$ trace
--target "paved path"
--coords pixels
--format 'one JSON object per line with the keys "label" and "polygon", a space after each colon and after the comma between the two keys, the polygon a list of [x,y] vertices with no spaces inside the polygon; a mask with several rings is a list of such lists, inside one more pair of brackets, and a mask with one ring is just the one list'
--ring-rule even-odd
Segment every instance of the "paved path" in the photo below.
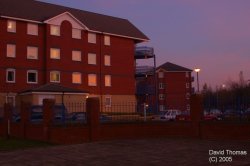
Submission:
{"label": "paved path", "polygon": [[173,166],[197,166],[215,165],[208,162],[209,157],[208,152],[210,150],[236,150],[247,151],[247,156],[233,156],[233,161],[229,163],[221,163],[218,165],[227,166],[250,166],[250,141],[211,141],[205,140],[161,138],[161,139],[128,140],[122,140],[82,144],[65,146],[58,146],[34,149],[22,150],[11,152],[0,152],[0,166],[20,166],[24,165],[31,166],[95,166]]}

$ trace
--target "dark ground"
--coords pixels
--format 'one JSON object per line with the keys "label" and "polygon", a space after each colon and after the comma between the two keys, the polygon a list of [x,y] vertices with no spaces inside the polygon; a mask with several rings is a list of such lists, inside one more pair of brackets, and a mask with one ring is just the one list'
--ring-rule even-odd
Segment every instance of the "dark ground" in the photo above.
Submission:
{"label": "dark ground", "polygon": [[65,146],[56,146],[22,150],[0,152],[0,166],[10,166],[14,165],[17,166],[21,165],[38,166],[42,165],[47,166],[76,166],[80,165],[89,166],[173,166],[187,166],[185,165],[195,166],[216,165],[209,163],[209,150],[222,150],[247,151],[247,156],[226,156],[228,157],[232,157],[232,162],[224,162],[217,165],[242,166],[250,166],[250,141],[216,141],[192,139],[158,138],[160,139],[125,140],[120,140],[103,142],[89,143]]}

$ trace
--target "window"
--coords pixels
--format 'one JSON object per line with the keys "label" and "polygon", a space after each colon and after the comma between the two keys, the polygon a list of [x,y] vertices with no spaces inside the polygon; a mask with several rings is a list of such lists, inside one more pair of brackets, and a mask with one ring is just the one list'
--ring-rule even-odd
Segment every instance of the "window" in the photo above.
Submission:
{"label": "window", "polygon": [[88,42],[91,43],[95,44],[96,42],[96,34],[94,33],[88,33]]}
{"label": "window", "polygon": [[59,83],[60,83],[60,72],[58,71],[51,71],[50,74],[50,82]]}
{"label": "window", "polygon": [[27,49],[27,59],[38,59],[38,47],[36,47],[28,46]]}
{"label": "window", "polygon": [[72,32],[72,38],[77,39],[81,39],[81,30],[79,29],[74,29],[73,27]]}
{"label": "window", "polygon": [[50,51],[50,58],[53,59],[60,59],[60,49],[56,48],[51,48]]}
{"label": "window", "polygon": [[72,51],[72,61],[81,61],[81,51]]}
{"label": "window", "polygon": [[8,20],[7,25],[7,32],[11,32],[15,33],[16,31],[16,21]]}
{"label": "window", "polygon": [[10,96],[6,96],[6,103],[10,104],[11,106],[15,106],[15,96],[11,96],[13,95]]}
{"label": "window", "polygon": [[109,46],[110,46],[110,36],[105,35],[104,38],[104,45]]}
{"label": "window", "polygon": [[96,74],[89,74],[88,77],[88,86],[97,86],[97,78]]}
{"label": "window", "polygon": [[164,78],[164,72],[159,72],[158,75],[159,78]]}
{"label": "window", "polygon": [[6,82],[9,83],[15,83],[15,69],[7,69],[6,74]]}
{"label": "window", "polygon": [[189,83],[186,83],[186,87],[188,90],[189,86]]}
{"label": "window", "polygon": [[186,95],[186,99],[189,100],[190,98],[190,93],[187,93]]}
{"label": "window", "polygon": [[36,35],[37,37],[38,33],[38,25],[36,24],[28,23],[27,26],[27,34],[30,35]]}
{"label": "window", "polygon": [[111,56],[109,55],[105,55],[104,58],[104,65],[107,66],[111,66]]}
{"label": "window", "polygon": [[190,105],[188,103],[187,107],[187,111],[190,111]]}
{"label": "window", "polygon": [[7,57],[15,58],[16,56],[16,45],[12,44],[7,44]]}
{"label": "window", "polygon": [[163,83],[159,83],[159,89],[165,89],[165,84]]}
{"label": "window", "polygon": [[189,78],[189,72],[186,72],[185,76],[186,74],[186,78]]}
{"label": "window", "polygon": [[50,34],[54,36],[60,36],[60,26],[55,25],[51,25],[50,28]]}
{"label": "window", "polygon": [[29,70],[28,72],[27,70],[27,83],[37,83],[38,81],[38,75],[37,71],[33,70]]}
{"label": "window", "polygon": [[160,112],[161,111],[165,111],[166,109],[165,105],[159,105]]}
{"label": "window", "polygon": [[111,96],[106,96],[105,99],[105,106],[107,107],[111,107],[111,105],[112,101]]}
{"label": "window", "polygon": [[96,54],[90,53],[88,55],[88,64],[96,65]]}
{"label": "window", "polygon": [[165,94],[159,94],[159,100],[164,100],[165,98]]}
{"label": "window", "polygon": [[81,84],[82,82],[82,77],[81,73],[77,72],[74,72],[72,75],[72,83],[77,84]]}
{"label": "window", "polygon": [[105,75],[105,86],[107,87],[111,87],[111,75]]}

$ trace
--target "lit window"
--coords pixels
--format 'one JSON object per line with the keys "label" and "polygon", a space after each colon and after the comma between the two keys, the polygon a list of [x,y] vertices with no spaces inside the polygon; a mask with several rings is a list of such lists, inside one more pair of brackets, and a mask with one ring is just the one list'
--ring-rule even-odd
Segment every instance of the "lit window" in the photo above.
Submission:
{"label": "lit window", "polygon": [[60,49],[56,48],[51,48],[50,51],[50,58],[53,59],[60,59]]}
{"label": "lit window", "polygon": [[96,42],[96,34],[94,33],[88,33],[88,42],[91,43],[95,44]]}
{"label": "lit window", "polygon": [[164,78],[164,72],[159,72],[158,75],[159,78]]}
{"label": "lit window", "polygon": [[109,55],[105,55],[104,58],[104,65],[107,66],[111,66],[111,56]]}
{"label": "lit window", "polygon": [[164,100],[165,98],[165,94],[159,94],[159,100]]}
{"label": "lit window", "polygon": [[165,105],[159,105],[160,112],[161,111],[165,111],[166,109]]}
{"label": "lit window", "polygon": [[105,86],[107,87],[111,87],[111,75],[105,75]]}
{"label": "lit window", "polygon": [[186,72],[186,78],[189,78],[189,72]]}
{"label": "lit window", "polygon": [[96,65],[96,54],[90,53],[88,55],[88,64]]}
{"label": "lit window", "polygon": [[110,96],[106,96],[105,99],[105,106],[107,107],[111,107],[112,100]]}
{"label": "lit window", "polygon": [[56,36],[60,36],[60,26],[55,25],[51,25],[50,28],[50,34]]}
{"label": "lit window", "polygon": [[165,89],[165,84],[163,83],[159,83],[159,89]]}
{"label": "lit window", "polygon": [[77,39],[81,39],[81,30],[79,29],[72,29],[72,38]]}
{"label": "lit window", "polygon": [[16,56],[16,45],[12,44],[7,44],[7,57],[15,58]]}
{"label": "lit window", "polygon": [[34,47],[28,46],[27,49],[27,59],[38,59],[38,47]]}
{"label": "lit window", "polygon": [[186,83],[186,87],[187,89],[190,88],[189,85],[189,83]]}
{"label": "lit window", "polygon": [[97,86],[97,78],[96,74],[89,74],[88,77],[88,85],[91,86]]}
{"label": "lit window", "polygon": [[81,61],[81,51],[72,51],[72,60],[75,61]]}
{"label": "lit window", "polygon": [[74,72],[72,75],[72,83],[77,84],[81,84],[82,82],[82,77],[81,73],[77,72]]}
{"label": "lit window", "polygon": [[27,34],[32,35],[36,35],[37,37],[38,33],[38,26],[39,25],[35,24],[28,23],[27,26]]}
{"label": "lit window", "polygon": [[15,83],[15,69],[7,69],[6,72],[6,82],[9,83]]}
{"label": "lit window", "polygon": [[60,72],[58,71],[51,71],[50,74],[50,82],[59,83],[60,81]]}
{"label": "lit window", "polygon": [[16,21],[8,20],[7,25],[7,30],[8,32],[12,32],[15,33],[16,31]]}
{"label": "lit window", "polygon": [[104,45],[109,46],[110,46],[110,36],[106,36],[105,34],[104,39]]}
{"label": "lit window", "polygon": [[31,70],[29,71],[27,71],[27,83],[33,83],[33,84],[38,82],[37,79],[38,81],[38,76],[37,71]]}

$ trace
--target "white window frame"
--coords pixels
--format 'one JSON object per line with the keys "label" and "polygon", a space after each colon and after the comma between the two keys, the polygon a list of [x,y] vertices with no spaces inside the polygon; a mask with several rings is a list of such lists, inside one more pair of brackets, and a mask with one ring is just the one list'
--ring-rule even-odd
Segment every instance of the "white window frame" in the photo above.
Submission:
{"label": "white window frame", "polygon": [[[6,57],[11,58],[15,58],[16,56],[16,45],[14,44],[7,44],[6,49]],[[8,51],[9,52],[8,50],[10,50],[7,48],[12,47],[13,47],[14,51],[14,55],[9,55]]]}
{"label": "white window frame", "polygon": [[[60,83],[61,75],[60,76],[60,71],[50,71],[50,82],[55,83]],[[54,81],[52,80],[51,77],[53,73],[55,73],[59,75],[59,80],[57,81],[58,80]]]}
{"label": "white window frame", "polygon": [[104,35],[104,45],[106,46],[110,46],[111,44],[111,37],[108,35]]}
{"label": "white window frame", "polygon": [[165,94],[159,94],[159,100],[165,100]]}
{"label": "white window frame", "polygon": [[[112,85],[112,79],[111,75],[105,75],[105,83],[105,87],[111,87]],[[109,81],[110,84],[107,84],[106,80],[107,81]],[[108,79],[109,79],[110,80],[108,80]]]}
{"label": "white window frame", "polygon": [[27,34],[29,35],[38,36],[38,32],[39,34],[38,29],[38,24],[31,23],[27,23]]}
{"label": "white window frame", "polygon": [[[8,20],[7,23],[7,32],[16,33],[16,21],[12,20]],[[13,28],[9,27],[10,25],[8,24],[10,24],[13,23],[12,27],[13,25]]]}
{"label": "white window frame", "polygon": [[163,83],[159,83],[159,89],[165,89],[165,84]]}
{"label": "white window frame", "polygon": [[11,106],[15,106],[16,104],[16,96],[14,95],[7,95],[6,98],[6,103],[10,103],[8,102],[8,98],[12,98],[13,100],[13,105]]}
{"label": "white window frame", "polygon": [[[88,86],[97,86],[97,75],[95,74],[88,74]],[[94,76],[95,78],[95,83],[91,83],[90,81],[90,77],[91,77]]]}
{"label": "white window frame", "polygon": [[96,65],[97,63],[97,55],[94,53],[88,53],[88,64],[91,65]]}
{"label": "white window frame", "polygon": [[190,84],[188,83],[186,83],[186,89],[189,89]]}
{"label": "white window frame", "polygon": [[81,39],[82,34],[81,29],[72,28],[72,38],[75,39]]}
{"label": "white window frame", "polygon": [[186,93],[186,99],[189,100],[190,98],[190,93]]}
{"label": "white window frame", "polygon": [[[27,46],[27,59],[37,60],[38,58],[38,56],[39,52],[38,47],[34,46]],[[36,56],[36,58],[29,57],[29,49],[34,49],[32,48],[36,49],[37,53],[38,54],[34,56]]]}
{"label": "white window frame", "polygon": [[[80,72],[73,72],[72,75],[72,83],[75,84],[82,84],[82,73]],[[74,75],[76,74],[80,76],[80,82],[74,82]]]}
{"label": "white window frame", "polygon": [[[27,83],[30,84],[37,84],[38,82],[38,71],[36,70],[28,70],[27,73]],[[35,77],[36,81],[34,82],[30,82],[29,79],[29,73],[35,73],[36,75],[36,79]]]}
{"label": "white window frame", "polygon": [[[104,65],[107,66],[111,66],[111,56],[109,55],[104,55]],[[108,58],[108,59],[107,60],[107,58]]]}
{"label": "white window frame", "polygon": [[50,35],[55,36],[60,36],[61,33],[60,30],[61,32],[60,27],[59,25],[50,25]]}
{"label": "white window frame", "polygon": [[[72,51],[72,61],[77,61],[77,62],[81,62],[82,61],[82,52],[78,50],[74,50]],[[80,53],[80,56],[79,59],[78,58],[76,58],[76,55],[74,55]],[[76,53],[74,54],[74,53]]]}
{"label": "white window frame", "polygon": [[159,105],[159,110],[161,111],[165,111],[166,110],[166,106],[164,105]]}
{"label": "white window frame", "polygon": [[164,72],[160,71],[158,74],[158,78],[164,78]]}
{"label": "white window frame", "polygon": [[[50,48],[50,59],[60,59],[61,55],[61,51],[60,48]],[[52,57],[52,52],[53,50],[57,50],[59,53],[59,57]]]}
{"label": "white window frame", "polygon": [[96,37],[97,39],[96,33],[93,33],[89,32],[88,35],[88,43],[96,44]]}
{"label": "white window frame", "polygon": [[[16,71],[17,70],[13,69],[10,68],[6,70],[6,82],[9,83],[15,83],[16,81]],[[9,81],[8,78],[8,72],[13,72],[14,74],[13,75],[13,79],[14,77],[13,81]]]}
{"label": "white window frame", "polygon": [[[112,105],[112,97],[110,96],[105,96],[105,101],[104,99],[105,103],[105,107],[111,107]],[[106,101],[109,100],[109,102]]]}
{"label": "white window frame", "polygon": [[188,77],[189,79],[189,72],[186,72],[185,74],[187,79]]}

